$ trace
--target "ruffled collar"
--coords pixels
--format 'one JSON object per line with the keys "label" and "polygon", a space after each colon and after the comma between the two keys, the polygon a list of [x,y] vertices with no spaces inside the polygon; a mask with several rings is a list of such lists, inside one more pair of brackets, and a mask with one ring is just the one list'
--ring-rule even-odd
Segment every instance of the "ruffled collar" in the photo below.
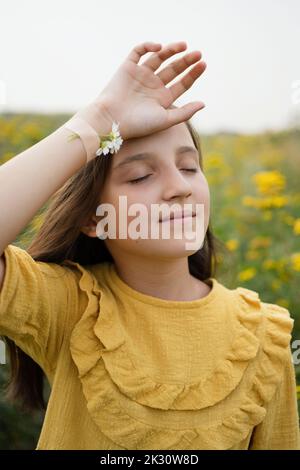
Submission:
{"label": "ruffled collar", "polygon": [[[273,395],[282,373],[283,356],[290,341],[293,321],[280,307],[276,315],[261,302],[257,293],[241,287],[234,290],[227,289],[214,278],[207,280],[213,286],[207,297],[187,302],[162,300],[136,291],[121,280],[111,262],[90,266],[86,269],[78,263],[68,262],[81,272],[79,286],[88,298],[87,307],[72,332],[70,343],[71,354],[78,371],[89,413],[102,432],[115,443],[125,449],[226,449],[241,441],[264,417],[266,412],[265,405]],[[119,291],[142,302],[153,303],[157,309],[164,308],[170,309],[170,322],[178,321],[183,309],[192,325],[201,315],[211,315],[215,308],[216,315],[212,323],[211,331],[218,325],[223,327],[225,341],[222,348],[216,343],[216,358],[209,370],[190,381],[158,381],[148,374],[137,359],[139,354],[118,314],[115,298]]]}

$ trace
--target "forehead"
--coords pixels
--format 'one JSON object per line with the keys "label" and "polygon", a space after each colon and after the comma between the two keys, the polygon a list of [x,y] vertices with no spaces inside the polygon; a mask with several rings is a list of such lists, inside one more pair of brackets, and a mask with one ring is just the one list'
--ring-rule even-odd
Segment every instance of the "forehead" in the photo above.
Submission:
{"label": "forehead", "polygon": [[114,155],[114,162],[117,163],[121,161],[125,157],[129,155],[144,152],[157,152],[166,146],[169,148],[175,147],[174,148],[184,145],[195,146],[191,135],[185,123],[180,123],[164,130],[145,136],[124,141],[118,153]]}

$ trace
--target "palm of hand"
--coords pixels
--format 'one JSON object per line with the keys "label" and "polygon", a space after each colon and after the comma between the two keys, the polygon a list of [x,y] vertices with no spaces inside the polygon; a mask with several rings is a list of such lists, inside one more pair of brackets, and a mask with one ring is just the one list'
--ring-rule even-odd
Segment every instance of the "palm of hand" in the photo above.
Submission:
{"label": "palm of hand", "polygon": [[[113,120],[120,122],[122,134],[127,138],[143,136],[166,128],[188,119],[197,111],[205,106],[202,102],[189,103],[181,108],[168,109],[173,102],[186,91],[203,72],[207,64],[198,61],[202,54],[198,51],[190,53],[167,66],[159,72],[155,73],[163,61],[186,48],[186,44],[182,42],[167,46],[159,51],[154,53],[142,64],[138,64],[142,55],[149,51],[160,47],[149,42],[135,47],[126,59],[117,70],[108,84],[101,93],[100,98],[105,101],[107,110]],[[194,62],[198,62],[181,80],[167,88],[167,84]]]}

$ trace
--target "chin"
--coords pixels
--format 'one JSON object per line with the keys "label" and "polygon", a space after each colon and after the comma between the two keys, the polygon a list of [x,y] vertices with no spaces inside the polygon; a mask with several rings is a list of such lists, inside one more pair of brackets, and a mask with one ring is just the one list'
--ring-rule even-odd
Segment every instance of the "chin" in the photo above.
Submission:
{"label": "chin", "polygon": [[[159,258],[165,257],[174,259],[179,258],[184,258],[192,255],[198,251],[203,245],[202,243],[195,244],[194,240],[182,239],[183,240],[175,239],[159,239],[155,240],[140,240],[139,245],[139,251],[140,249],[143,256],[150,256],[153,258],[158,257]],[[188,245],[192,242],[192,246]]]}

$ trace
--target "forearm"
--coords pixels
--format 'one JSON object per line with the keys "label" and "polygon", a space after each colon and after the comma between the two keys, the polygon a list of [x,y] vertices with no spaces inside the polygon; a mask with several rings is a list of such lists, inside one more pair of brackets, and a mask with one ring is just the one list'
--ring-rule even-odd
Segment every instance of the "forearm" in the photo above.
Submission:
{"label": "forearm", "polygon": [[[0,254],[2,254],[6,246],[13,241],[32,219],[37,212],[62,185],[86,163],[86,152],[80,138],[68,140],[72,132],[62,126],[39,142],[14,157],[0,167]],[[111,129],[111,123],[108,116],[99,104],[92,103],[75,114],[85,118],[96,130],[100,134],[107,134]]]}

